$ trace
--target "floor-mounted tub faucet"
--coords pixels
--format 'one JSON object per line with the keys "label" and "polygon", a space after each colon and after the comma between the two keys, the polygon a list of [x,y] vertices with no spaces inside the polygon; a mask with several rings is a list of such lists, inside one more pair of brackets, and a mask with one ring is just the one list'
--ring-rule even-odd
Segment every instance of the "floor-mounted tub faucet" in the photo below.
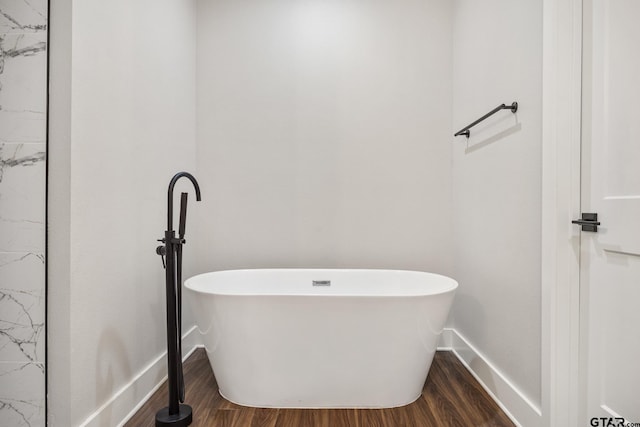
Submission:
{"label": "floor-mounted tub faucet", "polygon": [[[182,366],[181,333],[182,301],[182,245],[186,243],[184,237],[185,233],[187,202],[187,193],[181,193],[180,215],[178,233],[177,238],[173,227],[173,193],[175,184],[180,178],[185,177],[191,181],[195,189],[197,202],[201,200],[200,188],[195,178],[187,172],[179,172],[171,179],[168,189],[167,220],[167,228],[164,238],[158,240],[165,244],[156,248],[156,253],[162,256],[166,279],[167,338],[167,348],[169,405],[156,413],[156,426],[168,426],[179,427],[191,425],[192,419],[192,408],[184,403],[184,380]],[[166,265],[164,261],[166,257]]]}

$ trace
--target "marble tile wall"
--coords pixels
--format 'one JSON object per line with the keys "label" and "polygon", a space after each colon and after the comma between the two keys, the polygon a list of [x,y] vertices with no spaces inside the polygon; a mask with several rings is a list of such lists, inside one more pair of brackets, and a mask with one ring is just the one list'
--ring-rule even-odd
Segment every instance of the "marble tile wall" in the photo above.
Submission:
{"label": "marble tile wall", "polygon": [[45,426],[45,191],[47,62],[46,58],[47,36],[47,0],[0,0],[0,426]]}

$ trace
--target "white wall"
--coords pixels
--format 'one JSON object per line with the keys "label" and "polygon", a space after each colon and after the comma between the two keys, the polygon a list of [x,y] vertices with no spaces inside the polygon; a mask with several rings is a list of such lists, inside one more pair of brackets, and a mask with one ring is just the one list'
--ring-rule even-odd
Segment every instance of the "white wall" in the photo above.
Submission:
{"label": "white wall", "polygon": [[47,219],[48,244],[46,250],[48,262],[47,277],[47,331],[48,337],[47,364],[54,369],[47,369],[47,421],[52,426],[61,426],[70,425],[70,403],[66,397],[70,392],[70,378],[71,364],[69,358],[71,345],[70,310],[70,215],[70,182],[71,166],[70,162],[71,118],[71,22],[72,0],[58,0],[50,9],[49,107],[49,118],[48,129],[49,147],[47,163],[48,203]]}
{"label": "white wall", "polygon": [[451,85],[450,2],[443,0],[405,0],[392,2],[292,1],[233,2],[224,0],[203,0],[198,3],[198,48],[197,107],[198,173],[203,192],[199,271],[249,267],[343,267],[402,268],[451,273],[451,192],[450,175]]}
{"label": "white wall", "polygon": [[[111,2],[61,0],[52,6],[52,52],[50,193],[49,358],[51,425],[80,424],[165,350],[163,272],[154,249],[165,228],[165,187],[174,171],[193,170],[203,189],[203,203],[191,201],[187,260],[198,264],[186,272],[248,267],[359,267],[419,269],[454,275],[461,285],[454,305],[454,327],[535,404],[540,403],[540,180],[541,6],[535,2],[414,0],[392,2],[292,1],[238,2],[207,0],[196,2],[159,1]],[[521,105],[516,117],[506,110],[473,131],[471,140],[453,139],[450,133],[498,104],[517,100]],[[117,422],[105,407],[100,422]]]}
{"label": "white wall", "polygon": [[455,131],[502,103],[519,102],[519,111],[514,115],[508,111],[502,111],[472,130],[470,140],[458,136],[453,145],[454,276],[460,284],[453,310],[454,326],[521,394],[539,408],[541,397],[541,122],[542,5],[538,1],[517,2],[498,0],[479,2],[472,0],[455,0],[453,10],[453,120]]}
{"label": "white wall", "polygon": [[[48,250],[51,265],[49,317],[52,321],[49,340],[51,425],[79,425],[165,350],[164,270],[154,250],[166,227],[166,190],[170,178],[177,170],[195,170],[195,3],[190,1],[74,1],[53,3],[52,18],[53,65],[51,77],[52,151],[50,162],[50,222],[52,239]],[[100,425],[114,425],[123,418],[107,409],[100,414]],[[188,189],[187,184],[180,184],[175,190]]]}

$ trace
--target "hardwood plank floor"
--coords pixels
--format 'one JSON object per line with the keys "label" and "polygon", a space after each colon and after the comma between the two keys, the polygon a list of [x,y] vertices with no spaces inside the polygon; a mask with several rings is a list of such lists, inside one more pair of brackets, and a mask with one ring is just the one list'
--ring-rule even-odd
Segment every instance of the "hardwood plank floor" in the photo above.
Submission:
{"label": "hardwood plank floor", "polygon": [[[510,427],[514,425],[452,352],[437,352],[421,396],[416,402],[400,408],[384,409],[282,409],[247,408],[231,403],[220,396],[215,378],[203,349],[197,349],[184,364],[186,403],[192,406],[194,415],[192,426],[197,427],[454,427]],[[155,427],[155,412],[167,405],[167,390],[164,384],[125,425],[125,427]]]}

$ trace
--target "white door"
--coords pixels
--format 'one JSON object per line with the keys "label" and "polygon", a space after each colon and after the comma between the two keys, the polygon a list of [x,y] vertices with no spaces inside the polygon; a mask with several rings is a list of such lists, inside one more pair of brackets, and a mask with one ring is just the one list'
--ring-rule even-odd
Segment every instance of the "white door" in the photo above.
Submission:
{"label": "white door", "polygon": [[640,423],[640,0],[585,0],[583,30],[583,111],[581,203],[583,212],[596,213],[601,224],[596,232],[581,231],[580,320],[581,339],[580,364],[582,384],[581,426],[621,426],[627,423]]}

